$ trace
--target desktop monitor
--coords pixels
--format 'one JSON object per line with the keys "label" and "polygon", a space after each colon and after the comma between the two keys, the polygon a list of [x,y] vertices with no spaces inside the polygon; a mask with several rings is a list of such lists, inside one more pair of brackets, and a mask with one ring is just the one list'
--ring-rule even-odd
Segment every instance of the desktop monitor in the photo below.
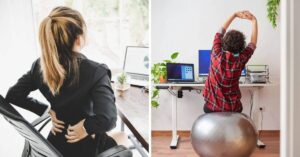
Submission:
{"label": "desktop monitor", "polygon": [[[207,76],[209,72],[210,64],[210,58],[211,50],[199,50],[198,53],[199,53],[198,56],[198,63],[199,67],[198,65],[199,74],[200,78],[202,76]],[[246,69],[244,68],[241,74],[241,76],[246,76]]]}
{"label": "desktop monitor", "polygon": [[149,63],[149,55],[148,57],[149,52],[149,48],[147,47],[129,46],[126,48],[126,52],[124,62],[123,69],[126,73],[133,74],[148,75]]}
{"label": "desktop monitor", "polygon": [[167,81],[170,82],[193,82],[194,80],[194,66],[193,64],[175,63],[167,63],[166,67],[167,69]]}

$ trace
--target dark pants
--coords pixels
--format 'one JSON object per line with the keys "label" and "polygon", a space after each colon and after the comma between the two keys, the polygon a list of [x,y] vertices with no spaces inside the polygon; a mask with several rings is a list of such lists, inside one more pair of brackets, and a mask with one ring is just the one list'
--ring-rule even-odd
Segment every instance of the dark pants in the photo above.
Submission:
{"label": "dark pants", "polygon": [[[207,107],[205,102],[203,109],[205,113],[212,113],[217,111],[213,111],[208,108]],[[236,112],[241,113],[243,109],[242,107],[240,111],[223,111],[226,112]]]}
{"label": "dark pants", "polygon": [[90,136],[88,136],[81,140],[75,143],[67,143],[64,135],[66,134],[65,132],[61,133],[57,133],[56,136],[54,135],[50,132],[48,139],[51,144],[65,157],[95,157],[95,155],[100,153],[108,149],[117,145],[117,144],[114,139],[109,136],[105,134],[101,135],[97,135],[95,139]]}
{"label": "dark pants", "polygon": [[206,105],[205,103],[203,109],[205,113],[211,113],[215,111],[212,111],[206,107]]}

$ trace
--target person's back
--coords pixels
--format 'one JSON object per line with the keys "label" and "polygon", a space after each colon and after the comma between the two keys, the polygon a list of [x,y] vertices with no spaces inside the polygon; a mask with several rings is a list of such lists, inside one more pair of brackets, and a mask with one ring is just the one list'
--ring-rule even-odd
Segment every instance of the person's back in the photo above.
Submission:
{"label": "person's back", "polygon": [[40,41],[42,52],[41,57],[34,62],[30,70],[20,78],[16,84],[9,89],[6,96],[6,100],[16,105],[40,115],[44,113],[48,105],[41,102],[28,96],[30,92],[39,89],[51,106],[50,114],[52,122],[52,128],[47,139],[66,157],[78,157],[87,156],[92,157],[117,144],[112,138],[105,133],[115,127],[117,118],[117,113],[114,94],[110,83],[111,75],[110,71],[106,65],[97,63],[88,59],[83,54],[79,53],[82,47],[85,34],[85,24],[83,19],[79,12],[66,7],[57,7],[51,11],[50,15],[44,19],[40,26]]}
{"label": "person's back", "polygon": [[[212,112],[241,112],[243,108],[240,100],[241,98],[241,93],[239,87],[239,82],[240,76],[246,64],[252,55],[256,47],[257,33],[256,19],[251,13],[247,12],[241,12],[235,14],[227,20],[220,31],[216,33],[211,54],[211,63],[208,78],[206,82],[203,94],[205,99],[204,111],[207,113]],[[225,37],[223,37],[226,30],[234,18],[235,17],[246,18],[254,22],[254,28],[251,41],[245,48],[245,39],[244,35],[240,31],[232,30],[226,33]]]}

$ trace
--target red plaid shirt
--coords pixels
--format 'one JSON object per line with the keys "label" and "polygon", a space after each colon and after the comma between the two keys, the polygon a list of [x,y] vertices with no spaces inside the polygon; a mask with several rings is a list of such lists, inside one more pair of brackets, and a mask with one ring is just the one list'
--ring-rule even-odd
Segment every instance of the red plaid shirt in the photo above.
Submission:
{"label": "red plaid shirt", "polygon": [[211,54],[211,61],[209,73],[208,77],[206,81],[204,90],[203,95],[206,101],[205,108],[211,111],[216,112],[229,112],[227,111],[236,112],[241,112],[243,108],[240,100],[241,98],[241,93],[239,87],[239,79],[242,71],[256,48],[254,44],[249,43],[245,49],[237,56],[230,52],[222,50],[222,38],[225,32],[223,28],[217,33],[216,33]]}

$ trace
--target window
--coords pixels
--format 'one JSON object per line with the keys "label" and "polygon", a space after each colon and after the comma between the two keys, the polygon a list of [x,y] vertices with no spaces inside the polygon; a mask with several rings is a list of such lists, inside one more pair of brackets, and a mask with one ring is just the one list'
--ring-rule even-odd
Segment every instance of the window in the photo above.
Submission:
{"label": "window", "polygon": [[38,28],[40,23],[50,12],[55,6],[67,6],[77,10],[81,13],[87,24],[87,39],[85,47],[81,52],[89,58],[96,61],[107,64],[112,70],[114,72],[120,71],[122,69],[126,46],[130,45],[135,46],[148,46],[149,27],[148,18],[148,0],[42,0],[32,0],[37,36],[38,34]]}

